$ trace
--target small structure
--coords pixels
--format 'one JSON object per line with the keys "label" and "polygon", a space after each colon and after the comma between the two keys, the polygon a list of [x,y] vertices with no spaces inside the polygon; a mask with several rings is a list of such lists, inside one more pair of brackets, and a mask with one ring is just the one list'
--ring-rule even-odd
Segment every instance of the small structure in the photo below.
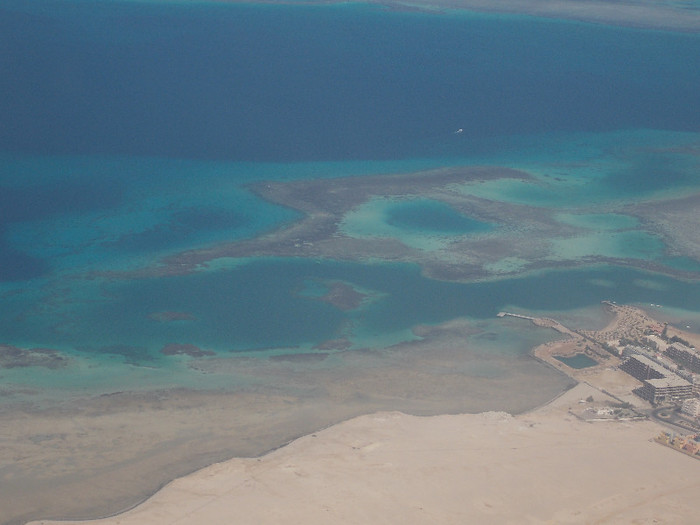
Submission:
{"label": "small structure", "polygon": [[683,402],[681,412],[692,417],[696,418],[700,417],[700,399],[696,398],[691,398]]}
{"label": "small structure", "polygon": [[696,434],[680,436],[666,432],[663,432],[655,438],[656,442],[674,449],[697,459],[700,459],[700,434]]}
{"label": "small structure", "polygon": [[700,397],[700,375],[693,375],[691,381],[691,382],[693,386],[693,392],[694,396],[699,397]]}

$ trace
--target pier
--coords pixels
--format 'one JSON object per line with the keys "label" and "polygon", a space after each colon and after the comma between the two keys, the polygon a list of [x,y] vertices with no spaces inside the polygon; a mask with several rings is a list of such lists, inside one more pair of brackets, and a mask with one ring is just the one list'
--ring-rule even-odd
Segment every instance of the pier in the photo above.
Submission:
{"label": "pier", "polygon": [[568,335],[571,337],[581,337],[581,335],[574,331],[567,328],[556,320],[548,318],[541,318],[508,312],[502,311],[497,314],[498,317],[512,317],[529,320],[530,321],[537,326],[551,328],[563,334]]}
{"label": "pier", "polygon": [[520,314],[502,311],[497,314],[497,317],[506,317],[506,316],[519,318],[526,319],[532,321],[533,321],[537,318],[534,317]]}

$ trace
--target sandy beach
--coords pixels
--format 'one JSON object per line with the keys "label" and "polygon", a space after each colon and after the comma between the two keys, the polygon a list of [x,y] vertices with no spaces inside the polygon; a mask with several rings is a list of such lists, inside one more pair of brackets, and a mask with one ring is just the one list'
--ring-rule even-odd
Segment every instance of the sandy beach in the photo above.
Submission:
{"label": "sandy beach", "polygon": [[[581,383],[543,408],[514,417],[502,412],[447,416],[415,417],[393,411],[358,417],[299,439],[258,459],[236,459],[219,463],[175,481],[142,504],[119,516],[88,522],[95,525],[149,525],[219,523],[659,523],[695,523],[700,507],[696,494],[700,483],[700,462],[651,441],[663,428],[651,421],[582,422],[568,410],[590,395],[600,402],[602,393]],[[36,521],[32,525],[73,524],[86,522]]]}

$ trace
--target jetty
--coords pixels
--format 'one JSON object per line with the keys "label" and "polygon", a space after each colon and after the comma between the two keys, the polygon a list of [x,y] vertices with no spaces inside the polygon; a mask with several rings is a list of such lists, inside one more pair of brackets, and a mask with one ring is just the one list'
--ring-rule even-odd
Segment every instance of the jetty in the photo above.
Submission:
{"label": "jetty", "polygon": [[498,317],[513,317],[528,320],[537,326],[549,328],[553,329],[560,333],[576,338],[581,336],[579,333],[566,327],[556,320],[549,318],[541,318],[520,314],[502,311],[497,314]]}
{"label": "jetty", "polygon": [[520,314],[502,311],[497,314],[497,317],[507,317],[505,316],[520,318],[529,320],[533,321],[537,318],[534,317]]}

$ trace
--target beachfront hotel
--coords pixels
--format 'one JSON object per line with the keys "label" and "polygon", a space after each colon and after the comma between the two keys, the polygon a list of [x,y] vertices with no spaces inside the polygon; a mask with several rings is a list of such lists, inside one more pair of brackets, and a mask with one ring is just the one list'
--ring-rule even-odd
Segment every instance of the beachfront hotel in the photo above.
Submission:
{"label": "beachfront hotel", "polygon": [[696,350],[680,343],[675,343],[669,345],[666,351],[671,358],[679,361],[686,365],[692,372],[700,372],[700,353]]}
{"label": "beachfront hotel", "polygon": [[693,385],[689,382],[673,373],[654,361],[642,355],[636,354],[626,359],[619,368],[644,383],[641,388],[635,390],[636,394],[653,404],[671,401],[679,401],[693,397]]}

